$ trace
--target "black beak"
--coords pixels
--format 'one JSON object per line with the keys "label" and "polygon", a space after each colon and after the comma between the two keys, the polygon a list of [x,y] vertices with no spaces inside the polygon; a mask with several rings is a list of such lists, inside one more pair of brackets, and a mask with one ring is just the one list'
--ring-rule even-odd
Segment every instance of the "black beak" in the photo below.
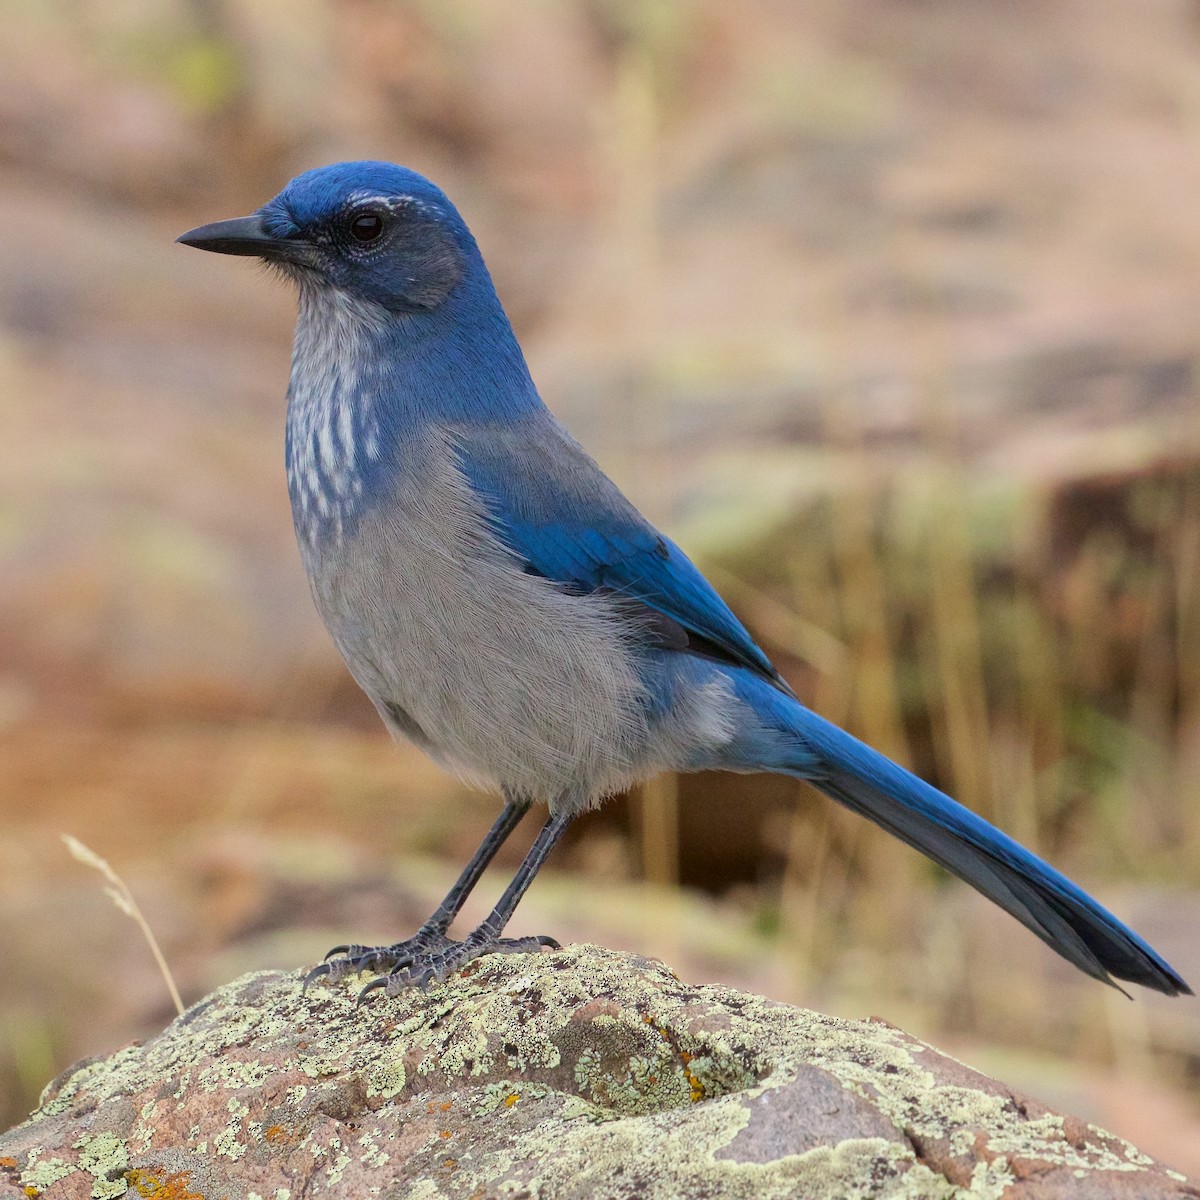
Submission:
{"label": "black beak", "polygon": [[273,236],[266,231],[260,213],[249,216],[216,222],[193,229],[175,239],[182,244],[217,253],[257,257],[270,260],[305,263],[312,246],[296,238],[284,238]]}

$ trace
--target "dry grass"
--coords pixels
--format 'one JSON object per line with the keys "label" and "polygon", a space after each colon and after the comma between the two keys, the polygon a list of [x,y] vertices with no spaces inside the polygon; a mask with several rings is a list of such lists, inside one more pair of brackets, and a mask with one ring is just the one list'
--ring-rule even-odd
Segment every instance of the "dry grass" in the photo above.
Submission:
{"label": "dry grass", "polygon": [[[0,399],[15,433],[3,446],[5,585],[0,692],[10,833],[69,826],[104,848],[130,879],[145,862],[179,861],[216,829],[261,840],[299,837],[306,866],[339,874],[336,895],[357,896],[364,872],[418,848],[460,863],[490,816],[486,805],[386,744],[307,614],[278,468],[278,400],[286,370],[287,303],[240,276],[171,256],[171,231],[257,205],[286,175],[336,147],[410,161],[443,181],[468,210],[550,400],[629,491],[671,530],[694,492],[721,481],[710,449],[735,427],[792,476],[819,462],[825,483],[798,490],[770,529],[747,521],[738,548],[701,556],[716,583],[815,708],[920,772],[1087,882],[1195,887],[1200,859],[1200,492],[1194,397],[1150,386],[1194,341],[1195,50],[1181,8],[1106,9],[1090,22],[1068,4],[962,13],[956,6],[582,3],[481,8],[470,1],[347,8],[333,37],[276,38],[237,0],[212,19],[93,12],[90,25],[14,13],[3,114],[29,193],[0,194],[9,224],[34,231],[6,260]],[[745,819],[754,779],[703,781],[715,828],[754,842],[755,869],[714,866],[703,880],[729,911],[755,910],[784,967],[777,990],[817,1001],[849,992],[900,1020],[917,1006],[928,1030],[986,1034],[1108,1061],[1146,1058],[1142,1015],[1073,994],[1047,1006],[1035,968],[998,987],[958,890],[892,840],[800,788],[770,838]],[[24,1102],[84,1041],[103,991],[117,993],[102,967],[76,970],[35,1014],[18,1011],[41,987],[42,942],[21,926],[9,951],[7,1079],[18,1079]],[[619,803],[590,822],[598,874],[629,869],[665,884],[688,877],[696,780],[656,780],[621,826]],[[232,860],[228,920],[186,966],[156,917],[179,973],[243,940],[269,906],[272,881]],[[913,428],[880,446],[891,396],[915,396]],[[115,1003],[110,1043],[162,1014],[123,1015]],[[1056,374],[1036,362],[1048,345],[1077,360]],[[172,878],[191,913],[211,897]],[[748,454],[738,491],[755,493],[758,461]],[[1104,437],[1074,436],[1125,406]],[[631,943],[655,934],[643,912]],[[1074,410],[1055,425],[1038,407]]]}
{"label": "dry grass", "polygon": [[182,1015],[185,1010],[178,988],[157,939],[127,885],[107,861],[72,835],[63,834],[62,839],[71,855],[78,861],[100,873],[105,880],[104,892],[119,910],[134,921],[148,945],[178,1014]]}

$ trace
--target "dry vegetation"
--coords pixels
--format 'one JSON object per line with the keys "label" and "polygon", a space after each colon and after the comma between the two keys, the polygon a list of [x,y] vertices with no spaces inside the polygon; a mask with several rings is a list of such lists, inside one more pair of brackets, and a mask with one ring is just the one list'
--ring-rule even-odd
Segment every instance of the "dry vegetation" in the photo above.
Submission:
{"label": "dry vegetation", "polygon": [[[1200,973],[1200,425],[1196,386],[1200,47],[1193,9],[1177,3],[908,3],[409,3],[357,0],[279,10],[250,0],[133,0],[129,4],[10,5],[0,52],[0,619],[0,801],[11,868],[0,882],[0,1119],[15,1119],[68,1060],[161,1025],[172,1009],[147,949],[59,847],[60,830],[79,835],[127,877],[188,1000],[245,966],[298,965],[335,940],[411,926],[488,822],[490,805],[385,740],[315,623],[292,547],[279,454],[290,299],[247,269],[177,251],[170,238],[189,224],[250,210],[298,168],[358,154],[400,159],[436,177],[461,204],[483,245],[547,399],[637,499],[697,555],[813,706],[888,750],[1068,869],[1137,923],[1193,981]],[[1200,1023],[1195,1004],[1117,1003],[889,840],[782,780],[670,779],[582,824],[560,865],[590,877],[540,880],[518,922],[664,955],[682,971],[853,1014],[880,1013],[991,1066],[986,1046],[1034,1055],[1004,1073],[1193,1170]]]}

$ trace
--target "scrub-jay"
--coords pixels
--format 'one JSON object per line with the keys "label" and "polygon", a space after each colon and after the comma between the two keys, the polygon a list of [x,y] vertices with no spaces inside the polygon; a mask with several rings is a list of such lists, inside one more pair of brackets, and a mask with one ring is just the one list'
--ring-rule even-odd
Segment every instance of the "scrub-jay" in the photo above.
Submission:
{"label": "scrub-jay", "polygon": [[[504,927],[539,868],[575,815],[659,771],[777,771],[807,780],[973,885],[1081,970],[1103,981],[1128,980],[1173,996],[1191,989],[1153,949],[1068,879],[978,816],[805,707],[713,588],[677,546],[651,526],[543,405],[471,231],[442,191],[409,168],[363,160],[302,173],[253,215],[194,228],[178,241],[201,249],[260,258],[294,281],[300,295],[285,426],[287,479],[299,546],[318,608],[348,667],[393,734],[408,738],[450,769],[499,788],[506,800],[501,814],[448,896],[415,936],[388,947],[338,946],[307,978],[371,969],[381,974],[365,990],[440,980],[481,954],[557,946],[550,937],[503,938]],[[546,802],[550,813],[518,872],[487,919],[461,941],[448,938],[448,926],[497,850],[533,802]]]}

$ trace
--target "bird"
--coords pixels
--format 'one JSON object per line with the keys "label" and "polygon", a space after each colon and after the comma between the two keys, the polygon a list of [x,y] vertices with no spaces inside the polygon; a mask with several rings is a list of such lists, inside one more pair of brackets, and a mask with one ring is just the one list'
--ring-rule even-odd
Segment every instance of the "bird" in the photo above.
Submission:
{"label": "bird", "polygon": [[[1172,996],[1192,993],[1186,982],[1152,947],[1064,875],[972,811],[805,706],[696,565],[641,514],[543,403],[473,234],[445,192],[413,169],[382,161],[353,161],[306,170],[251,215],[202,225],[176,239],[187,247],[259,259],[296,285],[298,304],[286,414],[286,475],[297,540],[317,609],[351,673],[395,738],[411,741],[448,769],[499,791],[501,812],[446,897],[414,935],[389,946],[343,943],[307,974],[304,983],[369,971],[375,976],[359,993],[438,984],[484,954],[542,952],[559,947],[551,936],[506,937],[503,932],[526,889],[573,820],[608,797],[664,771],[774,772],[805,780],[975,887],[1083,973],[1119,988],[1122,980]],[[489,914],[462,938],[450,937],[452,922],[498,850],[534,804],[549,810],[523,862]]]}

